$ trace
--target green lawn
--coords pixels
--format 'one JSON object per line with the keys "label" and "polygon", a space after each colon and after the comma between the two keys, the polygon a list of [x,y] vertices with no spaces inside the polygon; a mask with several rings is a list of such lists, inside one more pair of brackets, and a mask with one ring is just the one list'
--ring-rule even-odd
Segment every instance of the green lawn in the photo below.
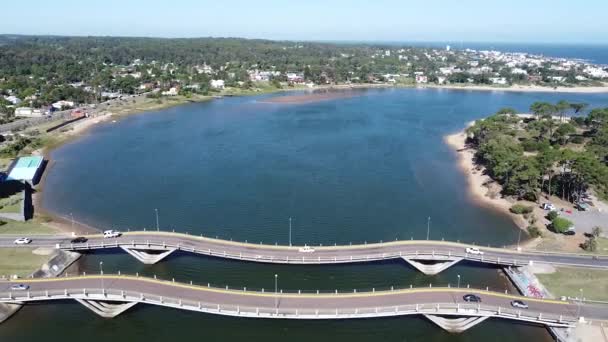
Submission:
{"label": "green lawn", "polygon": [[0,199],[0,212],[9,213],[20,213],[21,211],[22,194],[21,193],[17,193],[10,196],[9,197]]}
{"label": "green lawn", "polygon": [[580,296],[580,289],[583,289],[584,297],[588,299],[599,300],[608,300],[608,271],[602,270],[595,270],[561,267],[556,269],[556,272],[551,274],[536,274],[543,285],[556,297],[565,296],[576,297]]}
{"label": "green lawn", "polygon": [[31,248],[0,248],[0,276],[6,276],[17,275],[21,277],[27,276],[37,270],[49,259],[49,255],[37,255],[32,253],[33,249]]}
{"label": "green lawn", "polygon": [[37,219],[24,222],[20,222],[9,220],[2,220],[6,223],[0,226],[0,234],[50,234],[57,233],[57,231],[50,227],[44,225]]}

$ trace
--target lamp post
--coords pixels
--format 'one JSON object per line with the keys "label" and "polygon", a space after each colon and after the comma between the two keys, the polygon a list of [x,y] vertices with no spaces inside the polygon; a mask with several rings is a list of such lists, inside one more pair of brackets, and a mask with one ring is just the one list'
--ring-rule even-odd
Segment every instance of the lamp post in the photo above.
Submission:
{"label": "lamp post", "polygon": [[293,218],[289,217],[289,246],[292,246],[292,219]]}
{"label": "lamp post", "polygon": [[275,308],[279,307],[278,306],[278,274],[275,274],[275,304]]}
{"label": "lamp post", "polygon": [[518,235],[517,250],[519,251],[521,250],[520,246],[521,234],[522,229],[518,229],[519,231]]}
{"label": "lamp post", "polygon": [[155,209],[156,225],[157,231],[159,231],[159,220],[158,209]]}
{"label": "lamp post", "polygon": [[74,218],[72,213],[70,213],[71,223],[71,227],[73,233],[74,231]]}
{"label": "lamp post", "polygon": [[577,316],[580,320],[581,311],[581,308],[583,300],[584,293],[582,288],[579,289],[580,295],[578,310]]}
{"label": "lamp post", "polygon": [[430,236],[430,227],[431,217],[429,216],[427,220],[427,235],[426,240],[429,240]]}
{"label": "lamp post", "polygon": [[457,287],[460,288],[460,281],[461,277],[458,273],[457,277],[458,281],[457,282]]}
{"label": "lamp post", "polygon": [[100,268],[101,282],[102,292],[104,288],[103,269],[103,261],[100,261],[99,264]]}

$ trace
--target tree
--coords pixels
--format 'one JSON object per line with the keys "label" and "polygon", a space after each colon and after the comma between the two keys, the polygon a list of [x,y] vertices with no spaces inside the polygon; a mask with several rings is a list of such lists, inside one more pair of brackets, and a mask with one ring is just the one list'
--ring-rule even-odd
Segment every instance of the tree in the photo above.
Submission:
{"label": "tree", "polygon": [[599,238],[602,233],[602,228],[598,226],[594,226],[592,230],[592,235],[597,238]]}
{"label": "tree", "polygon": [[573,226],[572,222],[564,218],[558,217],[557,217],[552,221],[551,226],[555,232],[561,233],[565,233],[570,228]]}

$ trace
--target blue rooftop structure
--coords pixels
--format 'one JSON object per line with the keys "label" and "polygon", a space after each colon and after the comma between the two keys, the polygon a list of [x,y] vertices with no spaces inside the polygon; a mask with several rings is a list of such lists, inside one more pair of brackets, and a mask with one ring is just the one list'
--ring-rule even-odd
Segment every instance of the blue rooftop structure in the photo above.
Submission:
{"label": "blue rooftop structure", "polygon": [[35,179],[43,161],[43,156],[29,156],[27,157],[22,157],[17,160],[9,171],[6,180],[11,180],[26,181],[31,182]]}

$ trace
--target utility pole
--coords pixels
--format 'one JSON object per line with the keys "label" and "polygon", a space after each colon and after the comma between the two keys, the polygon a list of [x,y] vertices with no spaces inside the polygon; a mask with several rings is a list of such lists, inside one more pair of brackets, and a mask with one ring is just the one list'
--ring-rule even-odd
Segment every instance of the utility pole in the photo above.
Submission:
{"label": "utility pole", "polygon": [[579,305],[578,307],[577,318],[578,316],[580,320],[581,310],[581,305],[582,307],[584,293],[582,287],[580,290],[579,288],[580,296]]}
{"label": "utility pole", "polygon": [[520,250],[520,246],[521,234],[522,229],[521,228],[517,230],[519,230],[518,237],[517,248],[518,252]]}
{"label": "utility pole", "polygon": [[275,308],[278,308],[278,274],[275,274]]}
{"label": "utility pole", "polygon": [[158,232],[159,230],[159,220],[158,209],[155,209],[156,222],[156,226]]}
{"label": "utility pole", "polygon": [[289,217],[289,245],[291,248],[292,244],[292,219],[293,218]]}
{"label": "utility pole", "polygon": [[103,272],[103,261],[101,261],[99,262],[100,270],[101,280],[101,284],[102,290],[104,289],[104,285]]}
{"label": "utility pole", "polygon": [[427,235],[426,240],[429,240],[430,236],[430,228],[431,218],[429,215],[427,222]]}
{"label": "utility pole", "polygon": [[458,278],[457,287],[460,288],[460,281],[461,277],[458,273],[457,278]]}
{"label": "utility pole", "polygon": [[74,231],[74,218],[72,213],[70,213],[71,221],[71,227],[73,233]]}

